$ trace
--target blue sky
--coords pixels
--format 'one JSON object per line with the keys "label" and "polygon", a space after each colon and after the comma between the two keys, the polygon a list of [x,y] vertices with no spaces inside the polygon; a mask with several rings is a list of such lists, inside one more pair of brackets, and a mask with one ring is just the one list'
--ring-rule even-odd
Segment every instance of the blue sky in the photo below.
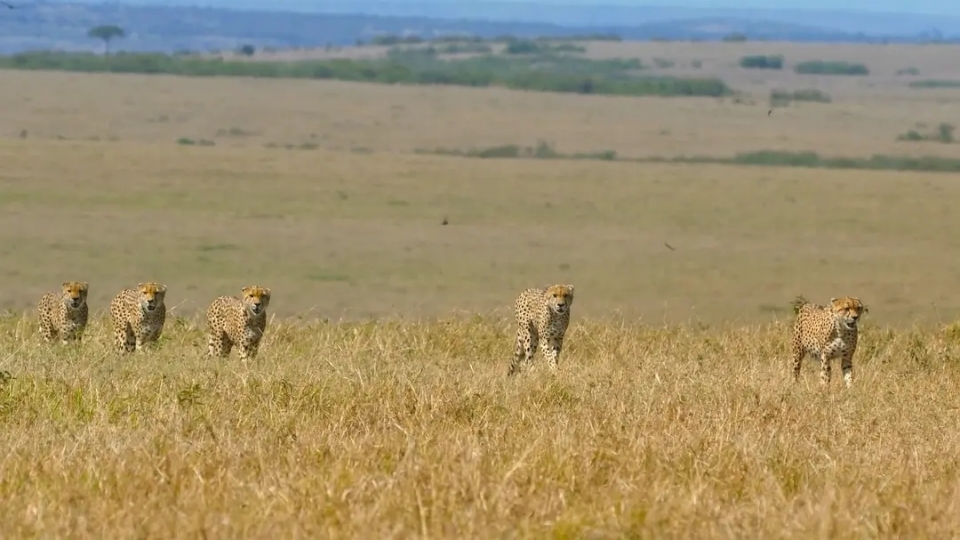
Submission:
{"label": "blue sky", "polygon": [[[580,5],[594,5],[653,6],[695,8],[799,9],[837,9],[882,12],[921,12],[951,14],[960,14],[960,2],[940,0],[917,0],[909,2],[898,0],[749,0],[662,0],[647,2],[624,0],[492,0],[507,3],[530,3]],[[417,0],[381,0],[389,3],[418,4]],[[444,0],[451,4],[470,0]]]}

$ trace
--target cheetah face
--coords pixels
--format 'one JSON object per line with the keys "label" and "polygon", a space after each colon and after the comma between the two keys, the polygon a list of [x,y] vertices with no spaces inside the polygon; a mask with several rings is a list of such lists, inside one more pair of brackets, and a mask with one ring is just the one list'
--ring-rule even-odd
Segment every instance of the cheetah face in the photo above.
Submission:
{"label": "cheetah face", "polygon": [[83,306],[87,299],[88,285],[86,282],[64,282],[62,285],[63,300],[68,309],[76,310]]}
{"label": "cheetah face", "polygon": [[140,293],[140,304],[142,309],[146,312],[153,312],[159,307],[163,305],[166,289],[164,285],[152,282],[138,284],[138,290]]}
{"label": "cheetah face", "polygon": [[545,295],[549,309],[559,314],[563,314],[569,311],[573,301],[574,285],[552,285],[545,290]]}
{"label": "cheetah face", "polygon": [[840,298],[832,298],[830,306],[832,311],[844,327],[848,329],[855,328],[859,319],[866,309],[858,297],[842,297]]}
{"label": "cheetah face", "polygon": [[242,289],[243,297],[243,302],[247,309],[254,315],[258,315],[264,312],[269,304],[271,296],[270,289],[258,286],[251,286]]}

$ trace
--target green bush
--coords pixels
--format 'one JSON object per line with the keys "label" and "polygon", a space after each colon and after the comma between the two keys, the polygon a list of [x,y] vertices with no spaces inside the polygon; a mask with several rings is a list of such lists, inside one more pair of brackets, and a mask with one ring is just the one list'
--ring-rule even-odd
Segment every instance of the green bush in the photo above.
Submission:
{"label": "green bush", "polygon": [[954,136],[955,126],[948,123],[940,123],[935,133],[924,134],[914,130],[910,130],[898,136],[896,140],[913,142],[926,141],[936,141],[946,144],[953,143],[955,139]]}
{"label": "green bush", "polygon": [[484,54],[488,54],[492,52],[492,48],[488,45],[483,43],[468,42],[462,43],[453,42],[435,48],[435,52],[442,54],[475,53]]}
{"label": "green bush", "polygon": [[562,43],[551,46],[551,50],[555,52],[578,53],[586,53],[586,47],[572,43],[566,42],[567,43]]}
{"label": "green bush", "polygon": [[658,161],[688,163],[721,163],[742,165],[803,167],[814,168],[918,171],[923,172],[960,172],[960,159],[935,156],[916,157],[908,156],[893,156],[878,154],[869,158],[851,157],[823,157],[814,152],[765,151],[739,153],[732,158],[721,158],[705,156],[683,157],[664,159],[648,159],[644,161]]}
{"label": "green bush", "polygon": [[723,37],[722,40],[724,42],[735,43],[746,42],[748,39],[746,35],[742,33],[732,33]]}
{"label": "green bush", "polygon": [[577,159],[664,163],[724,164],[754,166],[841,169],[890,170],[930,172],[960,172],[960,158],[929,156],[924,157],[877,155],[868,158],[854,157],[824,157],[812,151],[792,152],[788,151],[766,150],[739,153],[732,157],[696,156],[619,158],[614,150],[592,152],[564,153],[556,151],[549,143],[539,140],[536,146],[522,147],[513,143],[485,148],[465,150],[440,148],[429,150],[417,150],[416,153],[481,158],[562,159]]}
{"label": "green bush", "polygon": [[922,134],[915,130],[908,130],[908,131],[898,136],[897,140],[903,141],[907,141],[916,142],[927,140],[928,137]]}
{"label": "green bush", "polygon": [[423,38],[416,36],[400,36],[389,34],[385,35],[376,36],[371,39],[371,44],[375,45],[388,46],[403,44],[418,44],[424,42]]}
{"label": "green bush", "polygon": [[830,103],[831,99],[829,95],[817,89],[804,89],[792,91],[778,90],[776,89],[771,91],[770,99],[770,103],[775,106],[784,106],[795,101],[826,103]]}
{"label": "green bush", "polygon": [[751,56],[743,56],[740,60],[740,66],[744,68],[753,69],[774,69],[778,70],[782,69],[784,60],[783,55],[773,55],[771,56],[757,55]]}
{"label": "green bush", "polygon": [[929,80],[914,81],[908,84],[912,88],[922,88],[926,89],[945,88],[960,88],[960,81],[954,80],[935,80],[931,79]]}
{"label": "green bush", "polygon": [[540,44],[534,42],[529,40],[516,40],[508,43],[504,51],[507,54],[535,54],[543,52],[543,49]]}
{"label": "green bush", "polygon": [[800,63],[795,66],[794,71],[799,74],[837,75],[860,76],[868,75],[869,71],[864,64],[844,62],[845,61],[831,61],[813,60]]}

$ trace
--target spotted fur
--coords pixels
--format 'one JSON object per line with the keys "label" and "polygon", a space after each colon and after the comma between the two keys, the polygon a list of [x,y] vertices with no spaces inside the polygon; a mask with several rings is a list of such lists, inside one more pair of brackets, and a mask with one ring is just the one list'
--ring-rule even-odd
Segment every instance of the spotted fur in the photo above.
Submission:
{"label": "spotted fur", "polygon": [[63,344],[73,341],[81,341],[88,319],[88,307],[87,303],[88,289],[87,282],[63,282],[60,292],[49,292],[43,295],[38,303],[38,314],[40,333],[47,342],[51,342],[59,338]]}
{"label": "spotted fur", "polygon": [[208,339],[208,355],[219,357],[227,357],[235,344],[238,349],[240,359],[244,361],[255,358],[258,352],[258,347],[266,327],[267,319],[266,311],[271,299],[270,289],[258,286],[243,287],[241,297],[221,296],[215,299],[207,309]]}
{"label": "spotted fur", "polygon": [[114,333],[115,346],[120,353],[127,353],[143,350],[145,344],[158,341],[162,333],[166,317],[165,294],[167,290],[165,285],[153,282],[139,283],[136,289],[123,289],[110,303],[110,312]]}
{"label": "spotted fur", "polygon": [[519,374],[522,365],[530,365],[539,345],[552,371],[557,369],[564,338],[570,320],[570,311],[574,296],[574,285],[551,285],[544,288],[530,288],[523,291],[515,302],[515,316],[517,324],[517,332],[514,357],[507,375]]}
{"label": "spotted fur", "polygon": [[808,354],[820,360],[820,379],[823,384],[829,384],[831,377],[831,360],[839,356],[845,385],[848,389],[852,385],[853,367],[852,361],[858,342],[858,321],[866,309],[859,298],[853,297],[832,298],[828,306],[815,305],[800,298],[795,305],[797,316],[795,324],[792,348],[794,380],[799,380],[802,360]]}

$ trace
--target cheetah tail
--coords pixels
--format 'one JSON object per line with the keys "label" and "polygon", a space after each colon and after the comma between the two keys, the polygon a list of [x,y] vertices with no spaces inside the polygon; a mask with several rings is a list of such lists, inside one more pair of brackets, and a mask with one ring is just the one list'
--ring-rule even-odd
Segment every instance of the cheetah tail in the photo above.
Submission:
{"label": "cheetah tail", "polygon": [[802,295],[796,296],[791,305],[795,314],[798,314],[802,306],[809,303]]}

